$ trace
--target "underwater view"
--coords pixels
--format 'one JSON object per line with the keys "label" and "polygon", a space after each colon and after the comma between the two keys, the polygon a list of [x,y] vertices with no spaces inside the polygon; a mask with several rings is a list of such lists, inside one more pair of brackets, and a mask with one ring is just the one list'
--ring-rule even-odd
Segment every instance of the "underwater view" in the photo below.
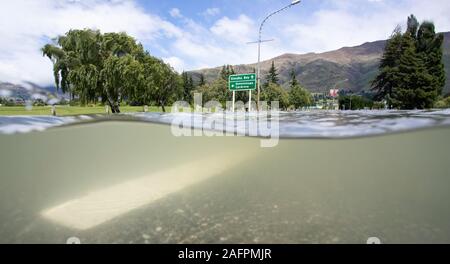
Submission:
{"label": "underwater view", "polygon": [[[137,0],[0,0],[0,152],[0,245],[3,258],[31,257],[36,262],[41,255],[46,263],[52,259],[96,262],[92,256],[83,257],[82,251],[99,257],[98,262],[106,262],[106,258],[169,263],[287,263],[329,258],[333,264],[343,254],[345,260],[386,262],[385,252],[418,260],[420,256],[449,258],[450,231],[450,2],[446,0],[421,1],[417,0],[265,0],[159,1]],[[416,248],[420,243],[435,246]]]}
{"label": "underwater view", "polygon": [[[187,243],[305,244],[318,243],[365,243],[369,237],[377,237],[384,243],[450,243],[450,237],[450,162],[450,111],[368,111],[280,113],[280,140],[274,148],[260,148],[260,137],[239,136],[229,137],[174,137],[168,124],[176,117],[191,118],[189,114],[170,114],[142,113],[117,116],[51,117],[26,116],[18,117],[0,117],[0,243],[65,243],[69,237],[79,238],[82,243]],[[236,119],[235,126],[253,117],[244,114]]]}

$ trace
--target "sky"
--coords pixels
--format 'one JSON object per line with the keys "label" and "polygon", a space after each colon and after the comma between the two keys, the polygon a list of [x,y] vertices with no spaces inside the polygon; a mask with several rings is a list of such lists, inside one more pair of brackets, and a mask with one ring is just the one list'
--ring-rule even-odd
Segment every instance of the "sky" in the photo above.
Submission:
{"label": "sky", "polygon": [[[135,38],[153,55],[161,58],[179,72],[229,64],[243,64],[257,62],[257,45],[246,43],[257,40],[259,25],[266,15],[289,4],[291,0],[116,0],[0,0],[0,81],[16,83],[32,82],[42,86],[53,85],[52,63],[42,55],[40,48],[71,29],[93,28],[106,32],[126,32]],[[271,18],[263,29],[263,39],[274,39],[274,41],[265,43],[262,48],[262,59],[268,59],[287,53],[295,53],[322,52],[388,38],[397,25],[405,26],[407,15],[415,14],[420,21],[429,20],[434,22],[438,31],[450,31],[450,2],[445,0],[303,0],[301,3]]]}

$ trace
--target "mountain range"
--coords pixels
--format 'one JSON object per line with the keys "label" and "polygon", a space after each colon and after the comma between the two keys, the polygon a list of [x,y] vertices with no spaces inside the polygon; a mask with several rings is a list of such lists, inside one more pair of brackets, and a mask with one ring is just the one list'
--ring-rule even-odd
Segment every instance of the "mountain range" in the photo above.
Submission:
{"label": "mountain range", "polygon": [[[379,63],[383,53],[386,43],[386,39],[381,41],[369,42],[353,47],[346,47],[333,51],[322,53],[294,54],[286,54],[261,62],[262,77],[266,75],[273,61],[278,70],[280,82],[283,87],[288,87],[291,72],[293,68],[297,78],[304,87],[312,92],[327,92],[331,89],[335,88],[349,90],[354,92],[358,92],[370,90],[371,83],[377,74]],[[444,94],[450,94],[450,32],[444,32],[444,62],[446,71],[447,81],[444,90]],[[222,67],[215,67],[217,68],[203,69],[190,72],[192,74],[194,81],[199,79],[200,74],[204,75],[207,82],[212,81],[219,76]],[[249,64],[247,65],[234,65],[233,67],[236,73],[248,73],[254,71],[256,64]]]}
{"label": "mountain range", "polygon": [[[26,101],[34,99],[45,98],[52,97],[55,93],[55,87],[42,87],[34,83],[30,82],[26,82],[22,84],[15,84],[7,82],[0,82],[0,97],[14,98],[21,101]],[[60,96],[63,96],[61,92],[56,93]]]}

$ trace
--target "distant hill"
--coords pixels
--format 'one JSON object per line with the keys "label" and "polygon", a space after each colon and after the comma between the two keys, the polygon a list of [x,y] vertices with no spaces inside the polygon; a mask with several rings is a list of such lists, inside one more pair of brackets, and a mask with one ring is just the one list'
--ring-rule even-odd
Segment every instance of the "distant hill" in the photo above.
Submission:
{"label": "distant hill", "polygon": [[[55,87],[42,87],[30,82],[20,85],[10,83],[6,82],[0,82],[0,97],[2,93],[9,95],[5,97],[14,98],[19,100],[26,101],[34,98],[49,97],[55,94]],[[58,93],[60,96],[62,94]]]}
{"label": "distant hill", "polygon": [[[326,92],[335,86],[339,82],[338,88],[343,89],[349,89],[355,92],[370,89],[370,84],[378,72],[379,61],[383,53],[386,41],[381,41],[370,42],[354,47],[345,47],[338,50],[323,53],[293,54],[285,54],[266,61],[262,62],[262,75],[265,76],[273,60],[278,69],[281,85],[287,87],[291,69],[294,69],[297,77],[300,81],[302,85],[312,92]],[[447,76],[447,81],[444,93],[450,93],[450,31],[443,34],[445,38],[444,49],[444,60]],[[222,67],[208,69],[203,69],[191,72],[195,81],[199,77],[200,73],[204,73],[206,81],[211,81],[217,78]],[[250,64],[248,65],[237,65],[233,67],[237,73],[245,73],[252,72],[257,64]],[[347,79],[347,82],[340,81]]]}

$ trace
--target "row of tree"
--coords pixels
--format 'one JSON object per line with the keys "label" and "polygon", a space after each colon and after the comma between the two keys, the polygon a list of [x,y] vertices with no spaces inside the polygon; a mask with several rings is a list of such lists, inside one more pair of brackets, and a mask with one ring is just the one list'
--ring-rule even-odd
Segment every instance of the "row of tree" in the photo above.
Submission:
{"label": "row of tree", "polygon": [[379,69],[379,74],[373,82],[373,89],[377,91],[379,100],[386,100],[389,107],[404,109],[419,109],[432,108],[440,95],[445,84],[445,73],[443,61],[443,47],[444,35],[436,33],[434,23],[426,21],[420,24],[415,16],[411,15],[408,19],[406,32],[402,33],[400,27],[397,27],[386,45]]}
{"label": "row of tree", "polygon": [[85,30],[71,30],[66,35],[58,37],[53,44],[49,44],[43,47],[43,54],[53,62],[54,68],[54,75],[56,87],[66,93],[70,93],[84,104],[91,103],[96,103],[100,100],[111,107],[112,113],[120,113],[120,103],[125,101],[136,104],[153,104],[162,107],[165,112],[164,107],[181,96],[181,77],[167,64],[146,52],[142,46],[125,33],[109,33],[103,34],[96,30]]}
{"label": "row of tree", "polygon": [[[279,106],[283,109],[291,108],[298,109],[312,105],[313,99],[310,93],[305,88],[301,86],[296,77],[295,70],[291,71],[290,81],[288,90],[284,89],[279,83],[278,71],[273,61],[271,67],[265,78],[265,82],[262,86],[261,96],[261,100],[268,102],[279,101]],[[225,64],[219,74],[219,78],[210,83],[203,83],[203,85],[199,85],[194,91],[195,92],[203,94],[203,101],[216,100],[223,103],[230,100],[232,96],[228,89],[228,80],[229,76],[235,74],[233,67]],[[236,95],[236,100],[244,102],[248,102],[248,92],[238,92]]]}
{"label": "row of tree", "polygon": [[[165,107],[178,100],[192,102],[194,93],[202,92],[204,101],[215,100],[224,103],[232,98],[228,88],[228,77],[236,73],[231,65],[224,66],[217,80],[207,84],[202,74],[199,81],[196,85],[191,75],[185,72],[179,75],[168,65],[161,60],[150,55],[136,40],[124,33],[109,33],[103,34],[97,30],[84,29],[86,30],[71,30],[66,34],[55,39],[53,44],[45,45],[42,50],[44,55],[48,57],[53,63],[54,78],[57,89],[65,93],[70,93],[72,97],[84,104],[101,103],[109,105],[113,113],[120,113],[121,102],[136,105],[158,105],[165,111]],[[292,104],[297,108],[305,106],[310,104],[310,95],[305,89],[301,87],[293,75],[290,95],[278,84],[278,73],[273,63],[263,88],[263,100],[270,101],[280,101],[281,107],[286,108]],[[247,93],[238,93],[237,100],[248,101]]]}
{"label": "row of tree", "polygon": [[[185,72],[180,75],[172,68],[161,60],[150,55],[136,40],[124,33],[102,33],[96,30],[84,29],[86,30],[71,30],[66,35],[58,37],[54,42],[43,47],[42,51],[52,62],[56,87],[65,93],[69,93],[83,104],[98,103],[109,104],[113,113],[120,113],[121,102],[136,105],[155,105],[163,108],[178,100],[193,102],[193,93],[203,93],[203,101],[215,100],[224,103],[232,99],[228,87],[228,77],[236,73],[231,65],[224,65],[216,80],[207,83],[204,76],[200,74],[200,80],[195,84],[192,76]],[[408,28],[403,34],[398,27],[387,43],[383,57],[381,61],[379,74],[373,82],[373,88],[377,93],[376,100],[386,100],[390,107],[405,109],[419,108],[420,109],[433,107],[445,84],[445,73],[442,58],[443,35],[435,32],[434,24],[430,22],[419,23],[412,14],[408,19]],[[300,85],[293,69],[292,71],[288,90],[280,86],[278,74],[273,61],[262,88],[261,100],[269,102],[278,101],[281,108],[300,108],[312,105],[313,99],[308,91]],[[236,99],[244,102],[248,101],[248,93],[239,92]]]}

